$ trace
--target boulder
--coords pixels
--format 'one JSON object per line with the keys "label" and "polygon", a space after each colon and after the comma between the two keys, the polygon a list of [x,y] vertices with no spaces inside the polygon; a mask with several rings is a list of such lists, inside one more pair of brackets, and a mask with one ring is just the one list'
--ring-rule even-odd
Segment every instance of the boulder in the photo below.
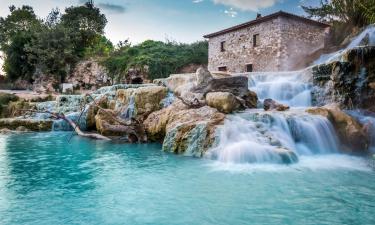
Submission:
{"label": "boulder", "polygon": [[130,103],[134,103],[134,117],[139,117],[146,118],[149,114],[153,112],[161,109],[161,102],[167,95],[167,88],[159,86],[150,86],[148,87],[141,87],[134,89],[133,88],[127,89],[123,89],[117,90],[116,96],[117,100],[116,107],[116,111],[123,112],[127,109]]}
{"label": "boulder", "polygon": [[6,128],[11,130],[15,130],[21,126],[28,130],[33,131],[40,131],[38,132],[45,131],[50,131],[52,130],[53,120],[46,120],[28,119],[10,118],[6,118],[4,119],[0,119],[0,129],[2,128]]}
{"label": "boulder", "polygon": [[189,108],[179,100],[176,100],[173,104],[168,107],[158,111],[151,113],[144,122],[145,129],[147,133],[148,137],[149,140],[154,141],[163,141],[164,138],[166,134],[166,127],[168,123],[171,116],[178,111],[186,110]]}
{"label": "boulder", "polygon": [[216,109],[206,106],[199,108],[189,109],[180,102],[180,100],[178,100],[169,107],[153,113],[144,121],[145,128],[148,135],[151,140],[157,139],[161,141],[164,137],[163,146],[163,150],[165,151],[197,157],[202,157],[205,152],[215,141],[215,133],[217,126],[223,123],[225,115],[217,111]]}
{"label": "boulder", "polygon": [[282,163],[286,164],[290,164],[295,163],[299,161],[297,156],[293,151],[282,147],[278,147],[278,148],[273,149],[274,152],[280,156]]}
{"label": "boulder", "polygon": [[209,71],[205,68],[203,67],[201,67],[197,69],[196,74],[196,86],[208,85],[213,79],[213,77]]}
{"label": "boulder", "polygon": [[263,103],[264,110],[267,111],[275,110],[278,111],[285,111],[289,109],[290,107],[286,105],[279,103],[272,99],[265,99]]}
{"label": "boulder", "polygon": [[236,96],[243,96],[247,94],[249,90],[248,89],[248,77],[246,76],[230,76],[228,77],[218,78],[208,79],[206,83],[202,83],[201,85],[197,85],[191,89],[192,92],[205,94],[211,92],[229,92]]}
{"label": "boulder", "polygon": [[99,107],[97,106],[98,104],[101,108],[108,109],[109,107],[109,102],[107,96],[103,96],[97,100],[96,99],[96,104],[90,104],[88,108],[87,107],[86,118],[86,125],[88,130],[94,129],[96,126],[96,122],[95,117],[98,111],[99,111]]}
{"label": "boulder", "polygon": [[139,142],[143,142],[148,141],[142,124],[135,120],[128,121],[124,121],[119,118],[116,112],[112,110],[108,109],[99,109],[95,117],[97,130],[101,135],[112,138],[111,139],[127,141],[132,143]]}
{"label": "boulder", "polygon": [[155,79],[153,82],[156,84],[165,86],[171,91],[175,93],[180,94],[188,90],[189,90],[195,85],[196,81],[196,74],[194,73],[190,73],[188,74],[173,74],[167,78],[161,79]]}
{"label": "boulder", "polygon": [[368,141],[368,136],[363,128],[355,119],[344,112],[335,104],[330,104],[332,105],[327,105],[323,107],[310,108],[305,111],[309,113],[322,116],[328,119],[333,125],[339,137],[340,141],[347,147],[343,150],[350,152],[361,153],[367,152],[369,140]]}
{"label": "boulder", "polygon": [[215,108],[219,111],[227,114],[240,109],[241,108],[241,104],[233,94],[228,92],[211,92],[206,95],[206,101],[208,105],[209,106]]}
{"label": "boulder", "polygon": [[241,97],[245,102],[245,106],[248,108],[257,108],[258,102],[258,98],[256,93],[252,91],[249,90],[246,94]]}
{"label": "boulder", "polygon": [[112,127],[110,126],[116,126],[121,124],[113,118],[116,118],[116,113],[112,110],[107,109],[105,110],[99,109],[96,115],[95,116],[96,128],[99,133],[104,136],[110,137],[117,136],[124,136],[128,133],[124,132],[118,131],[111,129]]}

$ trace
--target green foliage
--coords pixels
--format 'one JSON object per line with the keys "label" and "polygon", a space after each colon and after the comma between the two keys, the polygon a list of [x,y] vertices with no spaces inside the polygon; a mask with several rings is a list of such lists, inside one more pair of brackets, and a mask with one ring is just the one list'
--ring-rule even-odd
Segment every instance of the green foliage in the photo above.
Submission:
{"label": "green foliage", "polygon": [[306,6],[302,6],[303,10],[312,18],[315,18],[321,21],[331,23],[332,27],[331,31],[332,31],[331,41],[334,44],[339,44],[349,35],[354,31],[359,29],[365,26],[375,22],[375,0],[321,0],[320,6],[316,7]]}
{"label": "green foliage", "polygon": [[93,44],[85,49],[85,56],[88,57],[107,57],[111,54],[110,53],[114,51],[114,47],[111,41],[106,38],[106,37],[102,35],[98,35],[93,42]]}
{"label": "green foliage", "polygon": [[102,35],[107,22],[105,15],[100,13],[100,9],[95,7],[92,3],[88,2],[84,4],[86,5],[76,7],[74,6],[70,7],[65,10],[65,14],[61,15],[61,25],[69,31],[70,38],[73,42],[75,47],[75,52],[79,57],[83,57],[85,52],[85,48],[96,45],[98,41],[98,37]]}
{"label": "green foliage", "polygon": [[56,79],[62,81],[65,77],[79,60],[74,51],[75,46],[71,40],[68,32],[60,25],[50,28],[44,27],[36,36],[36,37],[26,49],[31,53],[32,53],[30,57],[33,65],[38,68],[38,72],[55,76]]}
{"label": "green foliage", "polygon": [[108,70],[111,76],[117,81],[123,79],[126,75],[128,70],[134,68],[139,70],[144,73],[147,73],[149,79],[154,79],[167,77],[171,74],[177,72],[182,67],[189,64],[207,64],[208,56],[208,44],[206,41],[198,42],[191,44],[181,44],[173,42],[163,42],[149,40],[134,46],[130,46],[127,42],[120,44],[118,47],[103,63]]}
{"label": "green foliage", "polygon": [[4,70],[10,80],[15,80],[19,78],[25,79],[32,82],[34,76],[41,74],[51,75],[55,76],[58,80],[62,81],[67,74],[71,72],[77,62],[85,57],[94,56],[107,56],[113,49],[112,43],[103,36],[105,26],[107,22],[104,14],[101,14],[99,8],[94,7],[92,3],[88,2],[82,6],[74,6],[67,8],[62,15],[58,9],[53,9],[44,22],[38,19],[31,6],[23,6],[20,8],[10,7],[10,15],[5,18],[0,17],[0,46],[5,55],[4,66]]}
{"label": "green foliage", "polygon": [[41,26],[41,21],[38,20],[32,8],[28,6],[23,6],[20,8],[16,8],[13,6],[10,7],[10,14],[5,18],[0,17],[0,48],[4,53],[5,56],[3,68],[10,80],[15,80],[20,77],[24,79],[31,80],[33,74],[36,68],[30,62],[30,54],[26,50],[26,46],[30,44],[35,37],[35,35],[39,30]]}

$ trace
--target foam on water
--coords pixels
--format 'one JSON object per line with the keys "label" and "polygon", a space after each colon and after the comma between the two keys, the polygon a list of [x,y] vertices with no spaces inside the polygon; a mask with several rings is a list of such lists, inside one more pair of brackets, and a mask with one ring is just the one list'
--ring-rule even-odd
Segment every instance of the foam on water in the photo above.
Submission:
{"label": "foam on water", "polygon": [[224,124],[219,131],[219,143],[206,154],[208,158],[215,159],[221,162],[228,163],[281,163],[285,162],[282,153],[286,151],[289,156],[291,152],[298,156],[307,155],[326,154],[337,153],[339,148],[338,141],[334,129],[328,120],[320,116],[310,115],[299,109],[286,112],[265,112],[261,110],[249,110],[245,112],[228,117]]}
{"label": "foam on water", "polygon": [[255,72],[249,74],[249,89],[257,93],[258,97],[261,102],[267,98],[271,98],[279,102],[295,107],[304,107],[311,106],[311,88],[312,84],[306,78],[308,70],[300,70],[302,71],[279,72]]}
{"label": "foam on water", "polygon": [[352,156],[340,154],[329,154],[327,155],[301,156],[298,163],[287,165],[268,163],[243,164],[233,163],[225,163],[218,161],[211,161],[206,164],[212,171],[224,171],[236,173],[247,173],[270,172],[274,173],[297,172],[308,171],[331,170],[337,170],[358,171],[371,172],[372,170],[369,165],[369,161],[361,157]]}
{"label": "foam on water", "polygon": [[321,57],[312,64],[316,65],[325,63],[329,63],[335,61],[342,61],[342,57],[344,53],[350,49],[364,45],[369,46],[374,46],[375,44],[375,25],[370,25],[365,29],[351,41],[349,45],[345,48],[333,53],[321,55]]}

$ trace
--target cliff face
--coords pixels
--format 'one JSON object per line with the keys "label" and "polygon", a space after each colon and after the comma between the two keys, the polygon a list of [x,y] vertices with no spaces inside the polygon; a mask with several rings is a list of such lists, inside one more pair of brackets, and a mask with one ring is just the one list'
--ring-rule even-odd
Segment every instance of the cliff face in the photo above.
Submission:
{"label": "cliff face", "polygon": [[83,89],[88,90],[93,89],[97,89],[103,86],[106,86],[111,84],[110,79],[106,70],[106,69],[97,62],[93,60],[86,60],[86,61],[79,62],[73,72],[66,80],[68,83],[72,83],[75,89]]}
{"label": "cliff face", "polygon": [[340,61],[330,62],[332,63],[318,65],[312,68],[313,74],[313,82],[316,87],[314,89],[312,93],[313,97],[313,104],[319,106],[335,102],[339,104],[342,108],[347,109],[359,108],[369,110],[375,112],[375,46],[367,46],[365,47],[359,47],[348,50],[342,56]]}

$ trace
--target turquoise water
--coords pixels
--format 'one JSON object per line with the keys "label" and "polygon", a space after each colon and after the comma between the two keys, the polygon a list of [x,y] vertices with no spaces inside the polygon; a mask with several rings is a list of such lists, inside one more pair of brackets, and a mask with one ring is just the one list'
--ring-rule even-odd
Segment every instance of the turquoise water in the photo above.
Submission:
{"label": "turquoise water", "polygon": [[0,136],[0,224],[167,224],[321,224],[375,224],[375,174],[365,159],[340,155],[325,155],[313,157],[302,157],[299,163],[293,166],[271,165],[245,165],[223,164],[212,161],[173,155],[161,152],[161,146],[157,144],[136,145],[108,143],[83,139],[75,137],[67,144],[70,133],[35,133],[20,135]]}

